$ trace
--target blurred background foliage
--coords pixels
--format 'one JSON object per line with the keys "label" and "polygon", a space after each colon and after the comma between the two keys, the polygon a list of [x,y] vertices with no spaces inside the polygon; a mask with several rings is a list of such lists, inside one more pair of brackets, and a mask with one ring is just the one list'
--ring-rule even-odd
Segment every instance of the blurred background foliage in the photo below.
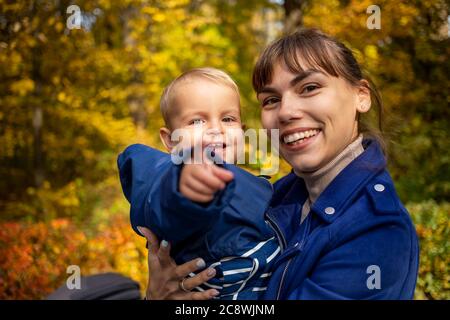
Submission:
{"label": "blurred background foliage", "polygon": [[[160,147],[158,128],[163,124],[159,112],[159,98],[164,86],[180,73],[193,67],[212,66],[223,69],[231,74],[241,89],[244,120],[248,127],[259,128],[259,110],[251,85],[251,72],[257,56],[269,41],[303,26],[319,28],[337,37],[354,50],[357,58],[382,92],[386,110],[384,126],[389,146],[390,170],[401,198],[411,212],[421,241],[421,263],[416,295],[417,299],[450,299],[449,216],[450,183],[448,126],[450,117],[448,88],[449,62],[448,0],[376,1],[381,10],[381,30],[369,30],[366,25],[371,0],[331,0],[327,1],[287,0],[174,0],[0,1],[0,299],[27,298],[42,298],[65,281],[67,265],[79,264],[83,275],[114,270],[130,276],[145,286],[147,274],[144,241],[132,232],[128,222],[128,205],[121,193],[116,167],[116,157],[125,146],[138,142]],[[82,11],[80,29],[67,29],[67,7],[77,4]],[[287,163],[282,163],[281,170],[273,181],[290,171]]]}

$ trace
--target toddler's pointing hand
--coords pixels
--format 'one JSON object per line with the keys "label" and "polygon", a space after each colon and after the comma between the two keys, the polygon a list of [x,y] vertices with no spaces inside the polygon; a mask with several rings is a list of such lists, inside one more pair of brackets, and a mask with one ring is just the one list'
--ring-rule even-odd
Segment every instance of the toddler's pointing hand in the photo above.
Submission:
{"label": "toddler's pointing hand", "polygon": [[201,164],[185,164],[181,172],[179,188],[180,192],[187,198],[195,202],[205,203],[209,202],[213,199],[216,192],[225,188],[226,184],[233,179],[233,173],[230,171],[211,163],[203,163]]}

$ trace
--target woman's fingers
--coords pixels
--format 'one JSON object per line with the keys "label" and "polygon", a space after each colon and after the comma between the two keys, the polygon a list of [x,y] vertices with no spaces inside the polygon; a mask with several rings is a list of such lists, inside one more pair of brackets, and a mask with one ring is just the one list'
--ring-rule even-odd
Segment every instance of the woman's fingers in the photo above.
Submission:
{"label": "woman's fingers", "polygon": [[218,291],[215,289],[211,289],[201,292],[190,292],[188,295],[188,299],[195,300],[208,300],[213,298],[219,295],[219,291]]}
{"label": "woman's fingers", "polygon": [[219,291],[215,289],[210,289],[208,290],[199,292],[197,291],[187,293],[183,292],[179,292],[175,294],[170,297],[174,300],[209,300],[219,295]]}
{"label": "woman's fingers", "polygon": [[184,263],[178,266],[177,266],[175,271],[178,278],[179,279],[183,279],[187,277],[192,273],[193,273],[198,270],[201,269],[205,268],[206,264],[204,260],[202,258],[198,258]]}
{"label": "woman's fingers", "polygon": [[162,240],[158,251],[157,255],[160,261],[161,265],[162,266],[166,266],[171,264],[172,263],[172,259],[170,256],[170,244],[168,241],[164,240]]}
{"label": "woman's fingers", "polygon": [[148,249],[151,253],[155,253],[158,251],[159,247],[159,241],[155,234],[152,232],[147,228],[141,226],[137,226],[137,228],[141,234],[145,237],[148,243]]}
{"label": "woman's fingers", "polygon": [[192,277],[188,278],[185,279],[183,283],[184,287],[188,290],[191,290],[198,286],[199,286],[214,277],[217,271],[213,268],[207,268],[207,269],[196,275]]}

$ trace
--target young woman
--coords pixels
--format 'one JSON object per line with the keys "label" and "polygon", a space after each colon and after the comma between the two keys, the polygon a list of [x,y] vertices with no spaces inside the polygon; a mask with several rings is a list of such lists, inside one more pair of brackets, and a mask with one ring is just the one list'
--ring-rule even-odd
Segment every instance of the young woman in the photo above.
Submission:
{"label": "young woman", "polygon": [[[253,83],[261,108],[261,117],[263,128],[280,131],[280,154],[293,168],[292,172],[274,184],[274,195],[265,218],[276,231],[282,246],[282,252],[275,262],[264,298],[269,299],[412,299],[418,271],[418,242],[414,227],[407,212],[399,200],[387,169],[382,140],[366,125],[364,116],[370,109],[377,108],[381,116],[381,100],[376,90],[364,76],[351,51],[341,43],[317,30],[306,29],[275,41],[266,48],[258,60],[253,73]],[[149,246],[149,266],[151,278],[147,292],[147,299],[209,299],[217,293],[213,289],[200,292],[189,291],[214,276],[214,270],[207,269],[192,278],[185,278],[204,264],[200,258],[178,266],[169,257],[170,246],[164,241],[160,243],[150,231],[144,230]]]}

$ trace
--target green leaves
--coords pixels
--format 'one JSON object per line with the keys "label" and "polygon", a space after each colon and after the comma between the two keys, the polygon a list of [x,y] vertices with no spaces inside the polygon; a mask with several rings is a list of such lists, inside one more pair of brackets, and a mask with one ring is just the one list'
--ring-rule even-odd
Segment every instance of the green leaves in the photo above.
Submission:
{"label": "green leaves", "polygon": [[449,219],[450,205],[447,201],[439,204],[433,201],[427,201],[419,203],[412,203],[407,206],[415,224],[420,243],[420,255],[419,276],[415,296],[416,299],[443,299],[448,300],[450,297],[450,272],[449,268],[450,264],[450,244],[448,240],[450,236],[450,223]]}

